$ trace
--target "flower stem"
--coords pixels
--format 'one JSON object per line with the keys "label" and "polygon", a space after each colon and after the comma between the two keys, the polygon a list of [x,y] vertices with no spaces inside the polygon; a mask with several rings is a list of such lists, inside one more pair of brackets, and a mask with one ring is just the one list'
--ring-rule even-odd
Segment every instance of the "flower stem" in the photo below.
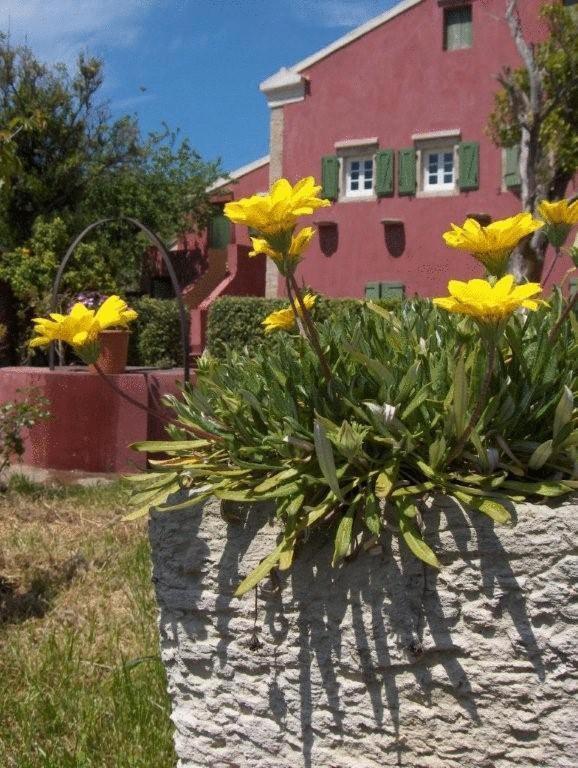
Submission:
{"label": "flower stem", "polygon": [[544,288],[559,258],[561,250],[559,246],[555,246],[555,254],[554,258],[551,263],[547,273],[545,277],[542,281],[542,285]]}
{"label": "flower stem", "polygon": [[[169,424],[178,425],[178,422],[159,411],[152,410],[127,394],[115,384],[113,380],[103,372],[96,362],[92,364],[98,374],[115,393],[134,406],[144,411],[155,418],[161,419]],[[199,438],[210,440],[221,439],[216,435],[205,431],[197,427],[194,428],[187,424],[187,430]]]}
{"label": "flower stem", "polygon": [[292,288],[288,277],[286,277],[286,287],[288,296],[298,329],[300,334],[303,338],[307,339],[308,337],[303,326],[300,314],[296,306]]}
{"label": "flower stem", "polygon": [[552,329],[547,340],[551,343],[556,339],[565,321],[566,321],[577,302],[578,298],[578,290],[568,301],[560,317]]}
{"label": "flower stem", "polygon": [[485,375],[483,380],[479,397],[476,405],[468,423],[458,442],[450,454],[447,460],[448,464],[460,455],[463,449],[466,445],[472,432],[479,420],[487,403],[490,387],[495,365],[496,353],[496,346],[495,341],[488,342],[488,357]]}
{"label": "flower stem", "polygon": [[[303,319],[304,325],[306,327],[309,340],[320,361],[322,370],[327,383],[330,383],[332,376],[330,368],[321,346],[318,334],[310,314],[306,307],[295,279],[293,275],[289,275],[287,279],[290,285],[299,306],[299,312],[295,313],[297,321],[301,315]],[[292,303],[293,312],[296,306]]]}
{"label": "flower stem", "polygon": [[162,419],[170,423],[174,423],[172,419],[169,418],[160,412],[152,410],[135,399],[126,393],[116,385],[112,379],[103,372],[98,363],[94,362],[93,366],[97,373],[115,393],[134,406],[157,418]]}

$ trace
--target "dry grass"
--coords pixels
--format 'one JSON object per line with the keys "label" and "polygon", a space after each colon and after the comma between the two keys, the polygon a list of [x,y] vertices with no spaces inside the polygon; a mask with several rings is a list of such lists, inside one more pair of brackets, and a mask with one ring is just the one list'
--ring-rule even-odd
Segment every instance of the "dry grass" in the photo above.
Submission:
{"label": "dry grass", "polygon": [[81,768],[168,768],[174,764],[164,674],[159,660],[145,523],[122,524],[118,521],[126,500],[126,491],[118,484],[88,488],[42,488],[17,479],[0,499],[0,765],[4,768],[70,767]]}

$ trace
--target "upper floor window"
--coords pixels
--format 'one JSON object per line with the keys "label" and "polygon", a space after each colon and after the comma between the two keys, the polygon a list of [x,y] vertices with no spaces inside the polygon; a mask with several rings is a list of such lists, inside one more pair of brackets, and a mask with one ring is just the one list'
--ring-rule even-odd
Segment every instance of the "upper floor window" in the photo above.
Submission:
{"label": "upper floor window", "polygon": [[472,10],[471,5],[465,5],[463,6],[444,8],[444,50],[454,50],[468,48],[472,47]]}
{"label": "upper floor window", "polygon": [[348,157],[344,158],[345,182],[344,187],[346,196],[351,197],[356,197],[372,195],[374,191],[374,163],[373,156],[367,156],[361,157]]}
{"label": "upper floor window", "polygon": [[423,181],[422,186],[423,191],[430,191],[451,190],[455,190],[454,157],[454,147],[427,149],[422,152]]}

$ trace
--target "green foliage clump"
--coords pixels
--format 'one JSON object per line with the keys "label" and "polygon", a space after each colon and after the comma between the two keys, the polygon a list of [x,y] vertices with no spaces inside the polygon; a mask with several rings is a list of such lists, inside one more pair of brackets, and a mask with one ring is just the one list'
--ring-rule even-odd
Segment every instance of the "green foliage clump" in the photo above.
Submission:
{"label": "green foliage clump", "polygon": [[165,509],[167,495],[182,486],[189,489],[190,503],[210,497],[239,502],[275,501],[281,530],[278,546],[238,588],[239,595],[251,588],[274,567],[288,568],[310,526],[332,526],[335,536],[334,565],[356,552],[366,539],[380,536],[385,530],[396,531],[415,556],[438,568],[438,556],[426,541],[429,522],[427,499],[438,493],[449,494],[466,507],[486,515],[499,523],[510,523],[510,504],[531,497],[556,497],[578,489],[575,477],[578,419],[574,404],[578,382],[578,323],[573,315],[562,315],[564,304],[559,294],[537,311],[512,315],[495,348],[495,365],[488,364],[488,348],[473,320],[442,312],[426,301],[407,301],[391,312],[372,304],[347,309],[319,326],[320,341],[332,378],[326,382],[317,355],[303,338],[280,333],[272,346],[252,348],[250,357],[231,350],[221,362],[210,356],[200,360],[196,386],[185,391],[182,399],[171,398],[178,425],[168,428],[173,441],[140,445],[143,450],[166,451],[172,459],[154,462],[154,473],[136,478],[135,517],[154,506]]}
{"label": "green foliage clump", "polygon": [[131,327],[131,333],[129,345],[129,365],[169,367],[181,366],[183,362],[183,351],[181,339],[181,330],[178,305],[176,300],[166,299],[156,299],[145,297],[130,302],[131,307],[137,311],[138,317]]}
{"label": "green foliage clump", "polygon": [[[220,358],[225,357],[229,351],[251,350],[271,343],[273,336],[265,334],[262,321],[270,313],[288,306],[288,299],[268,299],[260,297],[220,297],[210,306],[207,333],[207,349],[211,354]],[[312,314],[316,322],[324,322],[331,317],[343,312],[359,309],[362,303],[357,299],[333,299],[320,296],[317,300]],[[397,302],[384,300],[377,303],[384,307],[395,306]]]}
{"label": "green foliage clump", "polygon": [[[7,284],[20,305],[17,331],[13,335],[11,357],[24,342],[30,317],[39,314],[50,292],[58,265],[71,242],[85,227],[102,218],[130,217],[141,221],[164,239],[191,228],[191,220],[201,227],[208,221],[211,207],[206,189],[220,176],[219,162],[205,162],[189,143],[167,127],[144,136],[134,115],[114,118],[102,96],[103,61],[82,54],[72,66],[44,64],[28,46],[14,46],[6,35],[0,34],[0,243],[5,250],[0,261],[0,280]],[[63,279],[63,294],[92,290],[118,293],[140,288],[144,255],[150,242],[128,222],[111,221],[91,232],[77,248]]]}
{"label": "green foliage clump", "polygon": [[[573,8],[564,7],[560,2],[543,5],[540,14],[549,33],[547,38],[532,47],[537,77],[540,82],[542,93],[536,111],[532,116],[532,129],[537,143],[534,172],[547,192],[552,191],[555,197],[564,196],[567,185],[574,175],[578,164],[578,80],[576,73],[578,62],[578,16]],[[495,94],[493,110],[488,120],[488,133],[497,146],[510,147],[521,142],[523,125],[528,128],[528,110],[531,105],[530,92],[530,75],[526,66],[514,70],[504,69],[499,79],[503,87]]]}

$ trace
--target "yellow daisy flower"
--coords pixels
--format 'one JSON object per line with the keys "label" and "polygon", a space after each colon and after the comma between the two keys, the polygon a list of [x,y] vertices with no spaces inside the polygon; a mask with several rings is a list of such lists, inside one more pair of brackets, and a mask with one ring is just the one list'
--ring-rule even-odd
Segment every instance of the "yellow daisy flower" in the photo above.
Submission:
{"label": "yellow daisy flower", "polygon": [[80,357],[87,362],[94,362],[98,354],[98,336],[101,331],[114,326],[124,327],[137,317],[137,313],[129,308],[125,302],[117,296],[112,296],[107,298],[97,311],[89,309],[81,303],[76,303],[68,314],[51,313],[48,318],[33,318],[35,336],[28,342],[30,347],[37,347],[46,346],[55,341],[62,341],[72,346]]}
{"label": "yellow daisy flower", "polygon": [[530,213],[524,212],[508,218],[495,221],[486,226],[480,225],[478,221],[468,218],[461,228],[451,223],[451,230],[444,233],[443,238],[446,244],[450,247],[469,252],[484,265],[490,274],[500,277],[504,274],[511,253],[521,239],[543,226],[543,222],[534,219]]}
{"label": "yellow daisy flower", "polygon": [[551,202],[544,200],[539,203],[538,208],[538,212],[546,224],[564,224],[570,226],[578,224],[578,199],[573,202],[564,199],[557,201]]}
{"label": "yellow daisy flower", "polygon": [[[284,330],[289,331],[293,329],[295,325],[295,315],[291,306],[275,311],[268,315],[262,322],[266,334],[279,330]],[[307,310],[311,310],[318,296],[307,293],[303,298],[303,302]],[[299,317],[303,314],[301,308],[297,305]]]}
{"label": "yellow daisy flower", "polygon": [[119,296],[113,295],[106,299],[96,312],[95,319],[101,330],[116,326],[125,327],[137,317],[136,311],[130,309],[126,303]]}
{"label": "yellow daisy flower", "polygon": [[[235,223],[244,224],[249,227],[257,230],[268,239],[271,245],[271,238],[292,231],[300,216],[310,215],[318,208],[331,205],[330,201],[318,197],[321,187],[316,185],[314,177],[305,177],[292,186],[288,180],[283,178],[274,183],[268,195],[254,195],[250,197],[227,203],[224,208],[225,215]],[[272,243],[274,250],[284,250],[277,247]]]}
{"label": "yellow daisy flower", "polygon": [[559,248],[564,244],[571,229],[576,224],[578,224],[578,200],[570,203],[567,199],[551,202],[544,200],[539,203],[538,207],[538,211],[545,223],[544,230],[549,241],[555,248]]}
{"label": "yellow daisy flower", "polygon": [[[300,261],[303,253],[312,239],[316,230],[312,227],[305,227],[291,237],[291,242],[287,253],[288,259],[288,266],[292,271]],[[267,240],[263,238],[251,237],[253,248],[249,253],[250,258],[259,254],[265,254],[273,260],[283,275],[285,267],[283,254],[273,249]]]}
{"label": "yellow daisy flower", "polygon": [[508,317],[518,308],[524,308],[535,311],[543,302],[535,298],[541,291],[540,283],[528,283],[521,285],[515,285],[513,275],[505,275],[493,285],[490,281],[479,279],[473,279],[466,282],[451,280],[448,285],[449,297],[438,298],[432,299],[435,305],[450,312],[459,313],[471,316],[483,323],[496,323]]}

